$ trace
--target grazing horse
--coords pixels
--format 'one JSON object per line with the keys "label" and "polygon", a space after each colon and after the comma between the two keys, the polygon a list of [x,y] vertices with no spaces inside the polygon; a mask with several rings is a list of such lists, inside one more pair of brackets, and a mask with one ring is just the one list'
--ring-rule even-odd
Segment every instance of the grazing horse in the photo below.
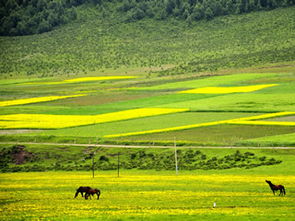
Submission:
{"label": "grazing horse", "polygon": [[91,189],[87,191],[85,195],[85,199],[87,200],[89,196],[91,199],[91,195],[92,197],[95,193],[97,195],[97,199],[98,201],[101,193],[102,192],[98,189]]}
{"label": "grazing horse", "polygon": [[90,189],[91,191],[91,187],[86,186],[88,187],[84,187],[80,186],[76,191],[76,193],[74,197],[75,199],[77,197],[80,192],[83,198],[84,197],[83,194],[83,193],[87,193]]}
{"label": "grazing horse", "polygon": [[270,182],[272,181],[265,180],[269,185],[271,189],[272,190],[274,195],[275,195],[275,191],[280,190],[280,194],[278,195],[286,195],[285,189],[283,185],[275,185]]}

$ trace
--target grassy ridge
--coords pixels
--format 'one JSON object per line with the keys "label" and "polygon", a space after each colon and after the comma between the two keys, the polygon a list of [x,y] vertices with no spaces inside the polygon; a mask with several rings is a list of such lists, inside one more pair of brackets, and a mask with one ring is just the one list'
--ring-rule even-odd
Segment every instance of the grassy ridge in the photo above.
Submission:
{"label": "grassy ridge", "polygon": [[133,23],[116,23],[113,17],[106,14],[101,21],[99,13],[95,9],[88,6],[79,7],[77,21],[50,32],[37,35],[10,38],[6,37],[0,37],[1,52],[0,57],[0,68],[2,76],[12,75],[17,76],[23,75],[46,76],[61,75],[73,73],[77,74],[102,72],[108,68],[114,69],[130,67],[163,67],[163,70],[169,65],[176,66],[176,69],[161,72],[161,75],[215,70],[223,68],[244,67],[262,64],[293,60],[295,50],[294,33],[289,30],[294,30],[294,7],[287,8],[264,12],[258,12],[237,16],[227,16],[216,18],[209,22],[203,21],[195,23],[189,28],[185,22],[172,19],[163,21],[156,21],[147,19]]}

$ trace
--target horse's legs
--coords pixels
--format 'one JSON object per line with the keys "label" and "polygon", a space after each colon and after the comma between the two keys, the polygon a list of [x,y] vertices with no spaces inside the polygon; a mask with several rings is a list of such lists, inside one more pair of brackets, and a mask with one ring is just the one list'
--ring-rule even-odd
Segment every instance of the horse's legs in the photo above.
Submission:
{"label": "horse's legs", "polygon": [[284,196],[285,194],[285,188],[283,186],[280,190],[280,195]]}
{"label": "horse's legs", "polygon": [[76,191],[74,198],[76,198],[78,196],[79,192],[80,191]]}

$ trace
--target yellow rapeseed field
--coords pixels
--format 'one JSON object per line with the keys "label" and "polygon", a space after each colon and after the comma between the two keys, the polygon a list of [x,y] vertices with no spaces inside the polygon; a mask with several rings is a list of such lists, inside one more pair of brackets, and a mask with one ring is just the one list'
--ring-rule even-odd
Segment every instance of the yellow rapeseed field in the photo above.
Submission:
{"label": "yellow rapeseed field", "polygon": [[177,92],[180,93],[189,93],[206,94],[225,94],[230,93],[247,92],[251,92],[263,89],[269,87],[277,86],[279,84],[266,84],[262,85],[255,85],[245,86],[227,87],[207,87],[194,89]]}
{"label": "yellow rapeseed field", "polygon": [[107,122],[123,120],[144,117],[166,114],[188,111],[188,109],[174,108],[139,108],[137,109],[133,109],[115,112],[103,114],[93,115],[62,115],[40,114],[18,114],[4,115],[0,115],[0,128],[3,129],[28,128],[37,128],[52,129],[70,127],[84,125],[103,123]]}
{"label": "yellow rapeseed field", "polygon": [[62,99],[69,98],[84,96],[87,94],[78,94],[76,95],[58,96],[52,96],[40,97],[30,98],[20,99],[4,101],[0,101],[0,107],[8,106],[19,105],[34,103],[50,101]]}

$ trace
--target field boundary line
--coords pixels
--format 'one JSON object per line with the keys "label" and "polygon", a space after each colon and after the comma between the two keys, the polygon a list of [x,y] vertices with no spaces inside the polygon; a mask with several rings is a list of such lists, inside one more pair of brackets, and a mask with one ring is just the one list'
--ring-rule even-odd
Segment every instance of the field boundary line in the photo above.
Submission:
{"label": "field boundary line", "polygon": [[[164,149],[175,148],[175,146],[164,146],[144,145],[127,145],[97,144],[91,143],[87,144],[67,143],[49,143],[43,142],[45,143],[39,142],[0,142],[0,144],[21,145],[36,145],[67,146],[88,147],[95,147],[116,148],[156,148],[154,149],[160,148]],[[294,149],[295,151],[295,147],[265,147],[245,146],[177,146],[177,148],[184,149],[194,148],[197,149]]]}

